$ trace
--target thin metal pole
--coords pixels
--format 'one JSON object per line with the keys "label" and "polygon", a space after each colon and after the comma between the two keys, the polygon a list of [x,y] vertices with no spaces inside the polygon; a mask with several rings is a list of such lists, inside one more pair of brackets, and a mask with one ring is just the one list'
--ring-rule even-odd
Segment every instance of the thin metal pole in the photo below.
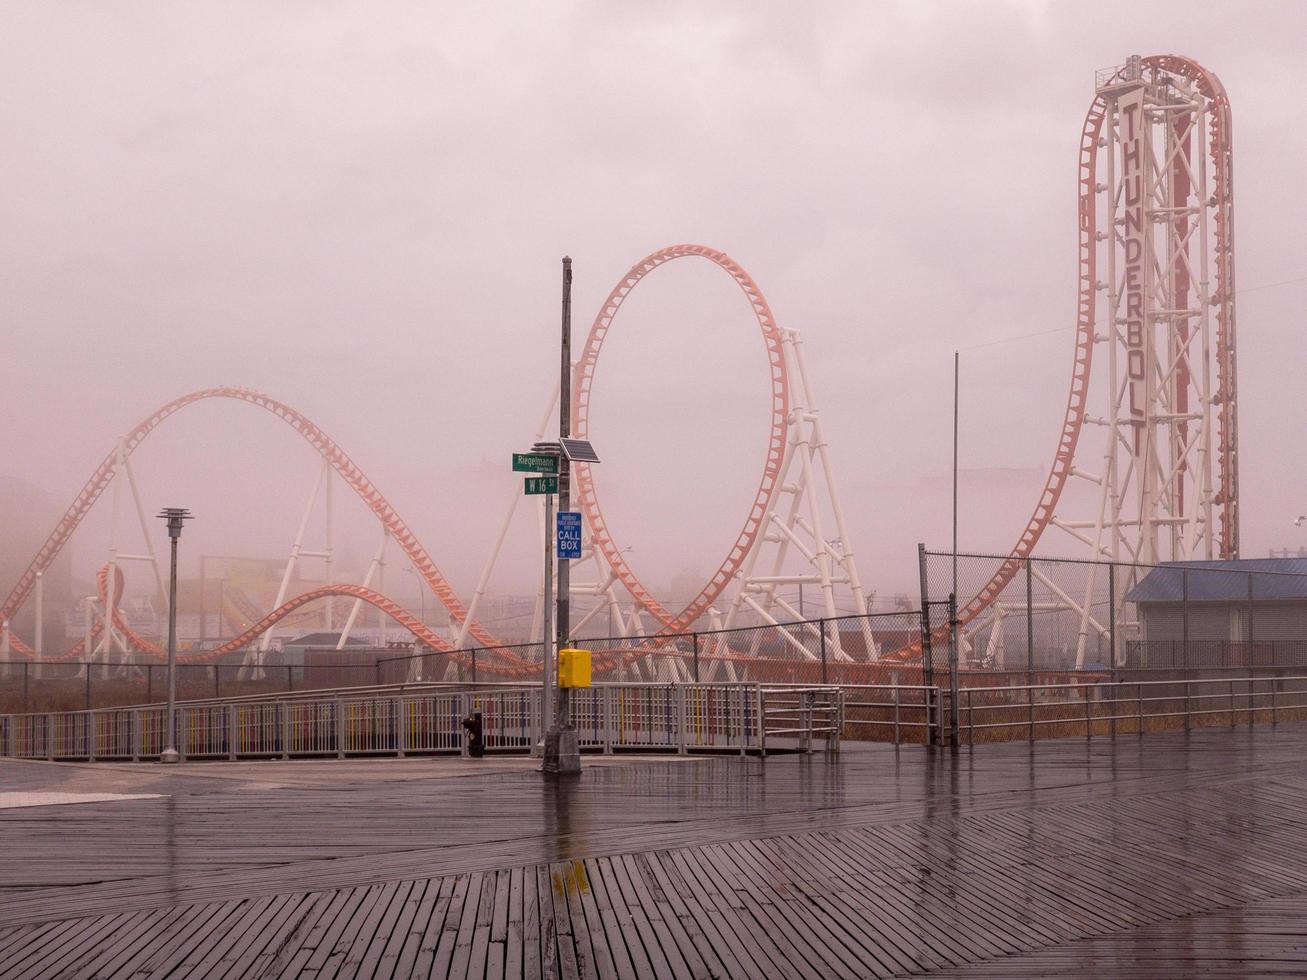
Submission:
{"label": "thin metal pole", "polygon": [[955,748],[958,743],[958,684],[959,655],[958,644],[959,636],[957,616],[958,564],[958,446],[959,416],[959,385],[960,363],[959,352],[955,349],[954,366],[952,500],[952,588],[949,601],[950,623],[950,649],[949,658],[950,680],[950,744]]}
{"label": "thin metal pole", "polygon": [[1108,571],[1109,575],[1109,673],[1113,694],[1113,702],[1110,712],[1112,719],[1109,724],[1110,734],[1114,739],[1116,734],[1115,707],[1115,700],[1117,696],[1117,638],[1116,615],[1116,563],[1109,563]]}
{"label": "thin metal pole", "polygon": [[950,731],[950,745],[955,748],[958,744],[959,728],[959,669],[957,615],[957,607],[956,594],[949,594],[949,610],[951,641],[949,655],[950,705],[949,715]]}
{"label": "thin metal pole", "polygon": [[933,657],[930,612],[930,601],[927,568],[927,560],[924,543],[918,543],[921,608],[921,624],[923,659],[922,663],[923,697],[927,730],[926,744],[931,745],[937,744],[937,727],[932,705],[933,669]]}
{"label": "thin metal pole", "polygon": [[1033,572],[1031,559],[1027,558],[1025,562],[1026,582],[1026,615],[1027,637],[1027,675],[1026,682],[1030,689],[1027,693],[1029,704],[1029,720],[1030,740],[1034,742],[1035,726],[1035,715],[1033,682],[1034,666],[1034,631],[1033,608]]}
{"label": "thin metal pole", "polygon": [[692,633],[693,653],[693,661],[694,679],[697,684],[700,680],[700,672],[699,668],[700,652],[700,635],[696,632]]}
{"label": "thin metal pole", "polygon": [[[952,485],[952,594],[956,597],[958,590],[958,475],[959,411],[959,379],[960,367],[959,352],[955,349],[954,368]],[[956,634],[956,625],[954,622],[952,631]],[[956,646],[956,636],[954,635],[954,646]]]}
{"label": "thin metal pole", "polygon": [[176,602],[178,537],[174,536],[170,538],[169,629],[168,636],[168,662],[166,728],[166,745],[160,761],[179,762],[179,754],[176,749],[175,728],[176,694]]}
{"label": "thin metal pole", "polygon": [[[572,259],[565,256],[562,261],[563,267],[560,356],[559,438],[570,438],[571,380],[571,313]],[[558,570],[557,617],[555,625],[557,641],[556,648],[559,652],[568,646],[570,637],[570,560],[558,557]],[[566,452],[559,451],[558,508],[560,513],[570,510],[570,461]],[[570,690],[558,688],[556,725],[561,729],[571,727]],[[551,536],[555,529],[547,526],[547,536]]]}
{"label": "thin metal pole", "polygon": [[820,645],[821,667],[822,685],[828,684],[827,665],[827,642],[826,629],[827,621],[821,618],[819,621]]}
{"label": "thin metal pole", "polygon": [[552,725],[554,714],[554,699],[552,666],[554,598],[553,553],[554,494],[545,494],[545,508],[544,561],[542,655],[542,704],[540,742],[542,747],[547,729]]}

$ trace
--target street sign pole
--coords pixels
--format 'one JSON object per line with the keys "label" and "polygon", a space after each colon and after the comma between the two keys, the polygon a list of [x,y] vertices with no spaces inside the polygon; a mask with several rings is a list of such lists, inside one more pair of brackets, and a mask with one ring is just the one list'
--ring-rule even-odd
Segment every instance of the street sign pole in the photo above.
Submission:
{"label": "street sign pole", "polygon": [[[542,770],[549,774],[579,774],[581,770],[577,734],[571,723],[570,690],[559,687],[553,726],[546,736]],[[572,265],[570,257],[564,257],[562,289],[559,418],[560,439],[570,439],[571,379],[571,307]],[[570,562],[559,553],[558,564],[558,584],[555,652],[567,648],[570,632]],[[567,452],[560,452],[558,474],[558,503],[560,512],[570,510],[570,462]],[[555,541],[557,533],[552,521],[547,521],[547,537]],[[549,670],[556,671],[556,654],[550,658]]]}
{"label": "street sign pole", "polygon": [[553,665],[554,658],[552,645],[554,592],[553,557],[554,544],[552,526],[554,522],[554,495],[546,493],[545,498],[545,515],[543,605],[542,662],[542,703],[536,752],[543,755],[547,739],[547,734],[553,725],[554,700]]}

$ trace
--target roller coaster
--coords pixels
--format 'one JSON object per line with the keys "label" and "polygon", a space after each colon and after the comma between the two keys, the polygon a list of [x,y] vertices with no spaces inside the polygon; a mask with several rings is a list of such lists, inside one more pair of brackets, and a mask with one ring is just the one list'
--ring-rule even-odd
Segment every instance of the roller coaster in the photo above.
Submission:
{"label": "roller coaster", "polygon": [[[1080,139],[1078,174],[1078,297],[1069,395],[1053,462],[1033,513],[1007,559],[957,615],[963,625],[979,622],[1049,530],[1059,530],[1095,558],[1133,562],[1238,556],[1238,453],[1231,111],[1225,91],[1216,76],[1189,58],[1154,54],[1099,73]],[[409,526],[347,453],[306,415],[265,394],[242,387],[215,387],[189,393],[164,405],[121,438],[87,481],[0,607],[4,653],[45,660],[121,654],[160,656],[160,647],[132,630],[119,610],[125,560],[147,560],[159,574],[130,464],[130,455],[163,421],[203,399],[230,399],[264,410],[291,427],[323,460],[323,469],[290,554],[275,608],[242,634],[215,648],[182,655],[191,662],[214,661],[241,649],[257,665],[278,621],[309,603],[343,598],[369,605],[396,622],[422,646],[457,657],[470,640],[497,652],[504,673],[536,670],[475,618],[520,495],[514,491],[506,518],[469,603],[464,602]],[[609,529],[590,467],[579,464],[574,477],[595,578],[577,587],[617,614],[621,632],[648,645],[704,621],[729,629],[743,615],[774,624],[800,618],[780,589],[798,583],[817,586],[826,615],[835,615],[837,593],[865,613],[867,605],[798,331],[781,326],[757,283],[732,257],[704,245],[680,244],[658,250],[633,265],[603,301],[574,367],[572,414],[575,436],[588,436],[600,353],[626,298],[646,277],[668,262],[685,258],[705,259],[732,279],[750,304],[767,355],[770,391],[769,431],[757,492],[733,545],[699,592],[682,610],[667,608],[638,577]],[[392,539],[451,617],[452,641],[371,586],[372,571],[362,584],[329,584],[288,599],[285,594],[296,561],[313,553],[302,549],[305,526],[324,481],[329,492],[333,472],[369,507],[383,528],[382,549]],[[134,497],[148,553],[130,556],[113,539],[98,578],[98,619],[75,646],[53,659],[12,633],[9,623],[35,591],[39,604],[42,575],[101,496],[112,487],[116,515],[124,489]],[[1082,596],[1059,591],[1059,602],[1081,615],[1081,636],[1103,627],[1093,616],[1093,576]],[[868,642],[865,656],[909,662],[920,650],[880,651]],[[620,610],[619,589],[632,599],[629,613]],[[1067,494],[1073,482],[1088,488],[1089,494]]]}

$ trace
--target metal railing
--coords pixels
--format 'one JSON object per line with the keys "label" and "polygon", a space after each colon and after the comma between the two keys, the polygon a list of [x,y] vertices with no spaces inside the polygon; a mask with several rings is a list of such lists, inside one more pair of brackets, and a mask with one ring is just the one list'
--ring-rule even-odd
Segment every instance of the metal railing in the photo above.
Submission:
{"label": "metal railing", "polygon": [[844,730],[848,737],[872,741],[928,743],[932,729],[937,731],[939,720],[939,690],[935,686],[886,684],[882,685],[842,685],[844,716]]}
{"label": "metal railing", "polygon": [[1252,675],[1241,677],[1151,680],[1100,681],[1091,683],[1058,683],[960,689],[959,693],[960,741],[967,743],[1081,735],[1087,738],[1218,726],[1263,723],[1307,719],[1307,675],[1269,677]]}
{"label": "metal railing", "polygon": [[[467,753],[462,721],[479,711],[487,751],[528,752],[541,731],[541,693],[539,687],[507,684],[466,689],[456,685],[410,685],[393,688],[355,688],[276,696],[180,703],[176,715],[176,744],[183,757],[198,759]],[[603,684],[574,692],[574,716],[581,748],[608,753],[625,750],[689,752],[765,753],[768,735],[797,737],[801,748],[810,751],[815,737],[825,737],[827,750],[837,749],[843,708],[838,688],[790,688],[774,691],[757,684]],[[120,708],[0,715],[0,756],[34,759],[138,760],[156,758],[165,746],[166,709],[162,704]]]}
{"label": "metal railing", "polygon": [[811,752],[814,737],[823,737],[827,751],[837,751],[844,726],[844,702],[842,689],[835,687],[759,687],[758,713],[761,723],[761,751],[766,754],[768,738],[776,746],[776,739],[795,740],[800,751]]}

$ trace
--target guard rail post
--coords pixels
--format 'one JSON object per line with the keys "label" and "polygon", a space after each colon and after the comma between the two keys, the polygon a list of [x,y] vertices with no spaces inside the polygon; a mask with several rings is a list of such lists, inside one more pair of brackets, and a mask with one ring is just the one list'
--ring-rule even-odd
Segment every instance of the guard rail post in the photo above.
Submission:
{"label": "guard rail post", "polygon": [[346,727],[343,706],[343,702],[338,698],[333,701],[333,709],[335,733],[336,754],[338,759],[345,758]]}
{"label": "guard rail post", "polygon": [[55,757],[55,717],[53,713],[46,714],[46,739],[47,757],[48,761],[53,761]]}
{"label": "guard rail post", "polygon": [[291,706],[288,702],[276,701],[276,710],[280,723],[282,756],[283,760],[288,760],[290,756],[291,740]]}
{"label": "guard rail post", "polygon": [[698,633],[692,633],[693,665],[694,682],[699,683],[700,679],[700,637]]}
{"label": "guard rail post", "polygon": [[226,738],[227,752],[229,761],[237,760],[238,732],[237,726],[238,716],[238,710],[236,704],[229,704],[226,708]]}
{"label": "guard rail post", "polygon": [[459,741],[460,755],[464,758],[470,758],[467,740],[463,735],[460,725],[462,719],[469,717],[469,710],[470,706],[468,696],[460,692],[456,697],[458,724],[455,725],[455,738]]}
{"label": "guard rail post", "polygon": [[405,709],[407,701],[403,696],[394,698],[395,738],[397,757],[405,758],[407,747],[407,732],[406,713]]}
{"label": "guard rail post", "polygon": [[603,754],[608,755],[613,754],[613,733],[614,727],[612,705],[612,699],[613,689],[609,686],[601,687],[602,696],[604,737],[603,742]]}
{"label": "guard rail post", "polygon": [[748,703],[747,688],[740,686],[739,691],[739,713],[740,747],[739,753],[741,757],[746,756],[748,743],[747,710]]}
{"label": "guard rail post", "polygon": [[900,744],[900,691],[899,687],[896,683],[893,687],[894,693],[894,743],[896,747]]}
{"label": "guard rail post", "polygon": [[677,754],[682,755],[687,754],[686,724],[687,719],[685,691],[684,685],[677,684],[672,688],[676,691],[677,726]]}

